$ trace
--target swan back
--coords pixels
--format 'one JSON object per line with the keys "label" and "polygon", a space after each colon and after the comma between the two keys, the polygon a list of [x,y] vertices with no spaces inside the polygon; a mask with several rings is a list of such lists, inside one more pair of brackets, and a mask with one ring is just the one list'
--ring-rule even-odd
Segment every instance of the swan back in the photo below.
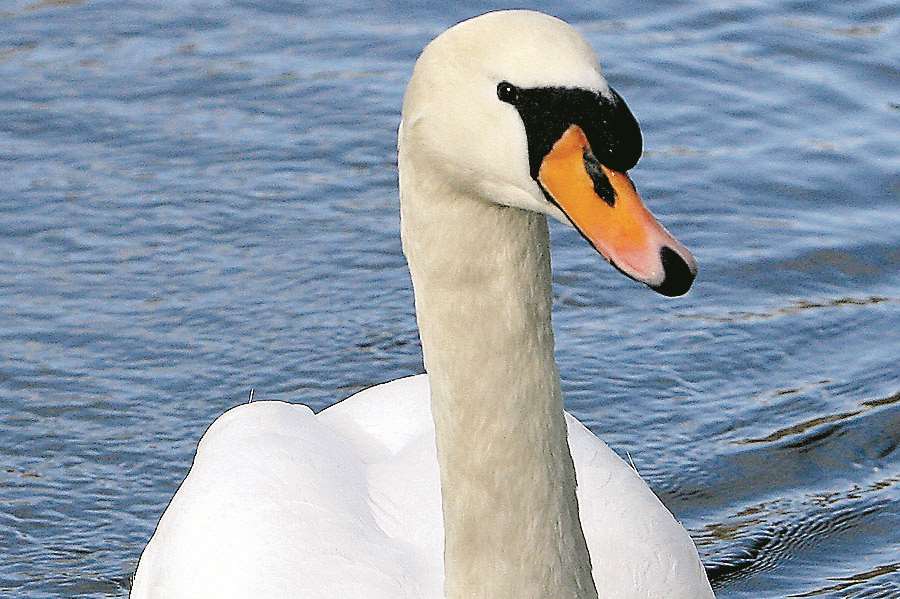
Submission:
{"label": "swan back", "polygon": [[[437,473],[416,463],[426,452],[412,450],[427,430],[392,444],[396,453],[390,461],[385,459],[391,452],[383,437],[365,443],[364,436],[352,435],[356,442],[348,442],[349,427],[324,423],[341,418],[316,418],[308,407],[280,402],[260,401],[230,409],[210,426],[200,442],[190,473],[166,510],[140,561],[131,595],[132,599],[216,597],[222,599],[301,597],[308,598],[363,597],[374,599],[421,598],[440,593],[440,537],[434,540],[434,514],[426,518],[429,526],[416,525],[416,512],[403,518],[386,498],[377,496],[381,479],[407,478],[412,487],[417,473],[433,495],[437,490]],[[419,507],[419,514],[428,514],[428,509]]]}

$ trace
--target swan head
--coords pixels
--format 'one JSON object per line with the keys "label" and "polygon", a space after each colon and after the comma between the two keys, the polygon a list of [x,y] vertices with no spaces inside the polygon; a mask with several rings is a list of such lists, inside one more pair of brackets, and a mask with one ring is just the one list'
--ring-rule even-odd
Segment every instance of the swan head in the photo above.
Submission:
{"label": "swan head", "polygon": [[646,209],[626,172],[638,162],[643,148],[640,127],[622,97],[606,82],[594,51],[575,29],[558,18],[531,11],[496,11],[459,23],[433,40],[420,55],[405,94],[399,140],[401,164],[410,159],[425,167],[441,186],[464,195],[507,206],[543,213],[574,226],[591,245],[619,271],[667,296],[683,295],[689,288],[698,270],[693,256]]}

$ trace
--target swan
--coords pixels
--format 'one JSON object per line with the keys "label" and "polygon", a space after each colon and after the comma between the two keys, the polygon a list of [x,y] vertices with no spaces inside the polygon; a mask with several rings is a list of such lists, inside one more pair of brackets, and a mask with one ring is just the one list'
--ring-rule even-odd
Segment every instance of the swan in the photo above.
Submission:
{"label": "swan", "polygon": [[563,408],[551,320],[551,278],[547,215],[570,224],[619,271],[669,297],[686,293],[697,273],[694,258],[645,209],[627,173],[642,154],[641,130],[625,102],[607,82],[591,47],[572,27],[559,19],[531,11],[492,12],[457,24],[430,42],[417,60],[404,98],[398,144],[402,242],[412,281],[426,374],[396,380],[361,392],[317,414],[302,405],[263,400],[235,407],[218,418],[201,438],[190,472],[172,499],[142,555],[133,581],[132,598],[545,599],[549,598],[690,599],[714,597],[696,549],[686,531],[634,471]]}

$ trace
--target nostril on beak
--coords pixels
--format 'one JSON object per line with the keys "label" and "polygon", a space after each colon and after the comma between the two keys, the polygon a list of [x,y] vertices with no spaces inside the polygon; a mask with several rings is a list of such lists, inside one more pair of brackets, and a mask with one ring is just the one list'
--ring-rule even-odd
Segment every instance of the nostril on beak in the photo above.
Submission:
{"label": "nostril on beak", "polygon": [[671,297],[683,295],[689,290],[696,274],[682,257],[668,246],[664,246],[660,251],[660,256],[664,272],[664,280],[659,286],[653,287],[654,290],[663,295]]}

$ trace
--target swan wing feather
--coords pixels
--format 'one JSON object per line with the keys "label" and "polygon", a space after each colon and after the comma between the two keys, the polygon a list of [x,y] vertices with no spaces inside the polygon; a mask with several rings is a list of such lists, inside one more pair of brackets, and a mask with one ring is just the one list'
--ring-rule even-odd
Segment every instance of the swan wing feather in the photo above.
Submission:
{"label": "swan wing feather", "polygon": [[[278,599],[286,597],[367,599],[440,598],[443,584],[443,534],[439,478],[426,374],[374,386],[315,415],[305,406],[265,400],[236,407],[215,420],[201,440],[191,470],[162,517],[155,534],[142,555],[131,595],[133,599],[240,598]],[[711,597],[706,577],[689,536],[634,470],[571,415],[566,414],[571,449],[576,466],[580,512],[600,597],[683,598]]]}

